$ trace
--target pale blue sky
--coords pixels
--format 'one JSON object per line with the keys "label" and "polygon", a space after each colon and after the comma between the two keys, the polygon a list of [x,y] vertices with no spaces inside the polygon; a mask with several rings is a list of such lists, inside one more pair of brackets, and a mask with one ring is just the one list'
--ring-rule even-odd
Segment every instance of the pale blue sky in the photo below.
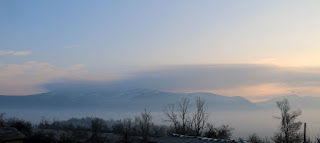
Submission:
{"label": "pale blue sky", "polygon": [[[50,71],[58,71],[63,73],[51,78],[38,80],[44,83],[50,79],[68,76],[70,68],[85,71],[87,75],[97,74],[97,78],[101,75],[124,75],[150,68],[172,65],[192,65],[237,63],[272,64],[280,66],[320,66],[320,39],[320,1],[303,1],[293,0],[281,1],[275,0],[255,1],[251,0],[215,1],[211,0],[195,1],[182,0],[172,1],[168,0],[150,1],[145,0],[131,1],[67,1],[63,0],[51,1],[35,1],[1,0],[0,5],[0,64],[4,67],[12,66],[24,69],[26,65],[39,66],[41,70],[44,63],[49,64],[50,68],[43,71],[37,71],[46,75]],[[19,76],[28,75],[29,70],[22,70]],[[18,75],[12,75],[11,79],[16,79]]]}

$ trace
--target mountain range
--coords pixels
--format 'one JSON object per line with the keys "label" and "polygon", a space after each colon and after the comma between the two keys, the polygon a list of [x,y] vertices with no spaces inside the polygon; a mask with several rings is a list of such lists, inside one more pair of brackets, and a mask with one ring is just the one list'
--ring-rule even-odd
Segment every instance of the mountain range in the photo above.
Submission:
{"label": "mountain range", "polygon": [[208,110],[214,111],[217,110],[249,110],[270,109],[274,109],[277,101],[287,98],[293,107],[303,109],[309,108],[314,109],[320,109],[320,97],[302,97],[295,95],[291,95],[270,99],[271,100],[255,103],[251,102],[243,97],[237,96],[229,97],[216,94],[203,92],[191,93],[183,93],[167,92],[149,89],[130,89],[120,90],[116,90],[62,90],[53,91],[46,93],[23,96],[12,96],[0,95],[0,109],[47,109],[51,110],[58,109],[100,109],[114,111],[140,111],[145,108],[155,111],[162,111],[165,105],[179,101],[179,98],[186,97],[191,99],[198,97],[205,99]]}

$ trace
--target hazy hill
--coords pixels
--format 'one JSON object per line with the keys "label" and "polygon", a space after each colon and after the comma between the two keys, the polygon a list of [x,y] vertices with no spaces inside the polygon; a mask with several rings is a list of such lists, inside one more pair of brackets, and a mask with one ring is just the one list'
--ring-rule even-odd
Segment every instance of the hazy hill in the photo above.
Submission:
{"label": "hazy hill", "polygon": [[128,111],[133,110],[140,110],[144,108],[148,108],[154,111],[161,111],[166,104],[170,103],[174,103],[182,97],[187,97],[191,99],[197,96],[201,97],[205,99],[209,110],[227,110],[256,109],[257,106],[253,103],[249,101],[244,98],[238,96],[232,97],[228,97],[211,93],[206,93],[202,92],[196,93],[182,93],[164,92],[155,90],[147,89],[128,89],[124,90],[100,90],[78,91],[54,91],[47,93],[33,95],[21,96],[0,96],[0,108],[5,109],[75,109],[92,109],[117,110],[121,111],[124,110]]}
{"label": "hazy hill", "polygon": [[320,109],[320,97],[316,97],[306,96],[304,97],[296,95],[292,94],[294,95],[280,96],[282,97],[273,98],[269,100],[261,102],[256,103],[258,106],[263,108],[264,109],[269,109],[276,108],[276,101],[283,100],[284,98],[288,99],[289,102],[292,108],[305,109]]}
{"label": "hazy hill", "polygon": [[127,89],[123,90],[117,89],[112,90],[108,89],[109,90],[59,90],[41,94],[22,96],[0,96],[0,109],[48,109],[52,110],[59,109],[102,109],[106,111],[140,111],[144,108],[150,109],[153,111],[162,111],[165,105],[170,103],[174,103],[180,99],[178,98],[186,97],[192,99],[198,96],[205,99],[209,110],[213,111],[217,110],[221,111],[228,110],[228,111],[241,110],[276,109],[276,101],[278,101],[287,98],[292,106],[293,108],[308,109],[319,109],[320,98],[316,97],[302,97],[295,95],[284,96],[257,103],[253,103],[246,99],[239,96],[229,97],[211,93],[200,92],[196,93],[182,93],[166,92],[149,89]]}

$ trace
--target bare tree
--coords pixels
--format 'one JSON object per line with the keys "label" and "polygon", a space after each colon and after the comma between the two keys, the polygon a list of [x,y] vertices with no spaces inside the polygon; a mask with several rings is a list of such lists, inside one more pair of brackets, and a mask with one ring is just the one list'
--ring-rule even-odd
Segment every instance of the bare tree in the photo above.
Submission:
{"label": "bare tree", "polygon": [[0,113],[0,127],[4,127],[5,125],[5,116],[4,118],[5,113]]}
{"label": "bare tree", "polygon": [[193,129],[196,136],[201,136],[206,122],[208,119],[209,115],[206,110],[205,104],[205,100],[201,99],[200,97],[196,97],[195,100],[196,110],[193,115],[193,128],[195,129]]}
{"label": "bare tree", "polygon": [[164,109],[163,112],[166,118],[162,120],[164,120],[166,122],[171,122],[173,126],[175,132],[178,133],[179,133],[179,127],[178,114],[177,115],[175,107],[177,105],[173,104],[167,104]]}
{"label": "bare tree", "polygon": [[103,119],[99,118],[93,118],[91,122],[91,130],[93,133],[97,133],[97,134],[102,132],[103,130],[104,125],[105,127]]}
{"label": "bare tree", "polygon": [[182,98],[177,104],[177,111],[182,123],[181,124],[181,132],[182,134],[186,134],[187,130],[187,124],[190,124],[190,118],[188,114],[189,113],[189,109],[191,106],[189,98]]}
{"label": "bare tree", "polygon": [[303,122],[297,121],[296,122],[297,117],[301,115],[302,113],[302,111],[300,110],[296,110],[292,111],[288,101],[289,100],[285,99],[284,100],[276,102],[277,106],[281,113],[281,115],[274,118],[282,120],[281,121],[280,132],[275,135],[273,139],[276,142],[292,143],[297,142],[301,140],[301,135],[297,132],[300,130],[302,123]]}
{"label": "bare tree", "polygon": [[152,117],[149,110],[148,112],[147,109],[144,109],[144,112],[139,116],[135,117],[135,119],[138,125],[138,127],[142,135],[143,141],[143,143],[147,143],[149,140],[149,139],[151,132],[151,127],[153,126]]}
{"label": "bare tree", "polygon": [[207,127],[206,125],[207,130],[204,133],[205,136],[211,138],[227,139],[231,139],[230,138],[232,134],[232,131],[235,129],[233,128],[228,125],[222,125],[218,127],[214,127],[213,124],[207,123]]}
{"label": "bare tree", "polygon": [[216,129],[217,134],[217,138],[224,139],[230,139],[232,135],[232,130],[233,132],[234,128],[229,126],[230,125],[222,125],[217,128]]}
{"label": "bare tree", "polygon": [[91,128],[92,134],[89,140],[90,141],[96,143],[100,143],[107,142],[108,140],[108,138],[101,133],[106,130],[107,126],[104,121],[103,119],[99,118],[93,118],[91,122]]}
{"label": "bare tree", "polygon": [[249,142],[256,143],[270,143],[269,139],[267,138],[263,139],[260,137],[255,133],[254,133],[250,135],[249,134],[248,140]]}
{"label": "bare tree", "polygon": [[165,117],[164,121],[171,122],[175,133],[184,134],[190,134],[198,136],[201,136],[203,130],[206,122],[208,119],[209,115],[206,110],[205,104],[205,100],[201,99],[200,97],[196,97],[195,100],[196,109],[191,118],[189,114],[191,106],[190,101],[188,98],[183,98],[175,104],[169,104],[165,107],[163,111],[166,118]]}
{"label": "bare tree", "polygon": [[163,125],[153,125],[152,128],[152,134],[154,137],[158,137],[165,136],[167,129],[167,127]]}
{"label": "bare tree", "polygon": [[213,124],[207,123],[207,131],[205,132],[205,136],[209,138],[217,138],[217,134],[216,129]]}
{"label": "bare tree", "polygon": [[123,119],[121,123],[115,124],[113,127],[114,132],[117,133],[121,134],[123,137],[123,142],[125,143],[129,143],[133,141],[131,140],[133,140],[131,136],[132,136],[133,132],[133,126],[132,119],[130,118],[126,118],[124,119]]}
{"label": "bare tree", "polygon": [[28,135],[32,134],[32,125],[30,121],[22,120],[24,119],[12,118],[8,118],[10,119],[6,119],[6,126],[10,127],[14,127],[15,128],[24,134],[28,136]]}
{"label": "bare tree", "polygon": [[191,123],[189,112],[191,106],[189,98],[181,98],[178,102],[174,104],[170,104],[166,105],[163,111],[166,118],[164,121],[169,122],[171,122],[175,133],[184,134],[186,134],[188,129],[188,125],[192,124]]}
{"label": "bare tree", "polygon": [[133,126],[132,120],[131,118],[127,118],[123,120],[123,126],[124,128],[123,133],[125,141],[125,143],[129,143],[131,141],[131,137],[133,128],[132,126]]}

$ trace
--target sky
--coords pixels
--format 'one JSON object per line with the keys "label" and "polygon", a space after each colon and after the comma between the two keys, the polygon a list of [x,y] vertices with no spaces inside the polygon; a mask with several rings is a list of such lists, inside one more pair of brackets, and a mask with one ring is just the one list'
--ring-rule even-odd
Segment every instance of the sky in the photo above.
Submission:
{"label": "sky", "polygon": [[49,91],[42,84],[52,83],[66,79],[84,81],[114,82],[118,84],[151,88],[160,90],[180,92],[212,92],[228,96],[242,96],[252,101],[266,100],[277,96],[295,93],[304,96],[320,96],[320,85],[319,81],[320,73],[320,8],[320,1],[314,0],[307,1],[293,0],[278,1],[274,0],[262,1],[243,0],[219,1],[205,0],[201,1],[181,0],[171,1],[167,0],[155,1],[140,0],[134,1],[86,1],[78,0],[36,1],[1,0],[0,5],[0,95],[25,95]]}

